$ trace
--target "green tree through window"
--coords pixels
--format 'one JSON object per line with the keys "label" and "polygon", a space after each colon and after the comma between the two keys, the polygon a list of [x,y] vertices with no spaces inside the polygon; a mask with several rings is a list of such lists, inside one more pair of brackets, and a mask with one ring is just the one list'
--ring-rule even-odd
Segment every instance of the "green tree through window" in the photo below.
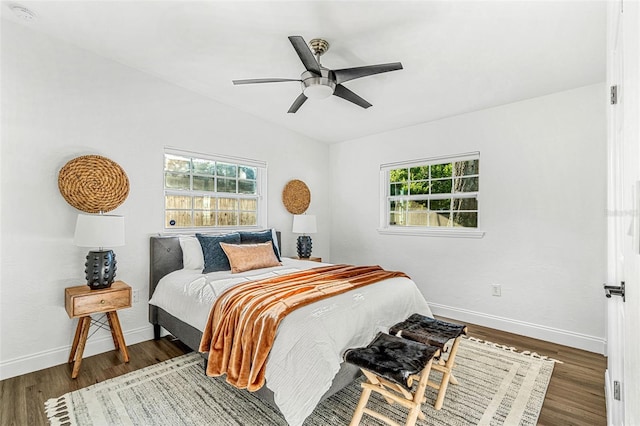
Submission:
{"label": "green tree through window", "polygon": [[449,159],[425,160],[397,167],[381,168],[387,175],[386,217],[388,217],[387,226],[398,227],[427,227],[478,228],[479,158],[479,154],[463,156],[463,158],[453,157]]}

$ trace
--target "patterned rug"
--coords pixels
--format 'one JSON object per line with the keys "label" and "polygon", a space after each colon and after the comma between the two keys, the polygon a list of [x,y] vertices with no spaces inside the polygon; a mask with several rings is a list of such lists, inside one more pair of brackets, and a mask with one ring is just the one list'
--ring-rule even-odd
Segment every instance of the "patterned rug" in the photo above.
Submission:
{"label": "patterned rug", "polygon": [[[246,391],[236,389],[227,384],[223,378],[209,378],[204,375],[202,358],[197,353],[191,353],[51,399],[45,403],[45,410],[52,425],[239,425],[246,426],[281,425],[286,426],[286,422],[277,410]],[[540,412],[555,362],[535,354],[519,353],[514,349],[470,339],[463,339],[458,352],[454,374],[460,384],[449,386],[443,408],[436,412],[431,404],[435,399],[435,390],[427,387],[427,404],[422,405],[427,421],[418,421],[419,425],[535,425]],[[348,425],[361,393],[359,380],[320,404],[305,422],[304,426]],[[374,402],[378,411],[384,408],[386,414],[404,425],[406,410],[396,404],[392,406],[372,394],[368,407]],[[365,414],[361,424],[370,425],[382,424]]]}

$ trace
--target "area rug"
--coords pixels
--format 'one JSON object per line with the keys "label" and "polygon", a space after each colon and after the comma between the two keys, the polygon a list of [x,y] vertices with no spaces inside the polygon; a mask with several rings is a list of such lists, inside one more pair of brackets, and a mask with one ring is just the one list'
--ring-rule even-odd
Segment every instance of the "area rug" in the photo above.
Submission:
{"label": "area rug", "polygon": [[[52,425],[237,425],[248,426],[279,425],[286,426],[286,422],[277,410],[248,392],[231,387],[221,378],[209,378],[204,375],[202,358],[196,353],[191,353],[48,400],[45,404],[45,410]],[[418,425],[536,425],[555,362],[535,354],[520,353],[514,349],[471,339],[462,339],[458,353],[454,373],[460,384],[449,386],[442,410],[434,411],[432,404],[436,396],[435,389],[427,388],[427,403],[422,405],[427,420],[418,421]],[[358,380],[320,404],[305,422],[304,426],[348,425],[362,391]],[[373,394],[368,405],[376,404],[376,409],[404,424],[407,411],[397,404],[391,406]],[[365,414],[361,424],[366,425],[382,424]]]}

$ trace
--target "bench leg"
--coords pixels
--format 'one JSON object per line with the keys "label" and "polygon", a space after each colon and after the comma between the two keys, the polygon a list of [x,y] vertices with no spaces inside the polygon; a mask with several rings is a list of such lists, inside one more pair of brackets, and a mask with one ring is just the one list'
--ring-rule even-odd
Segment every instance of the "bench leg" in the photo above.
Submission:
{"label": "bench leg", "polygon": [[442,407],[448,386],[451,379],[453,379],[452,383],[457,384],[457,380],[452,376],[452,370],[454,366],[454,363],[460,341],[460,337],[457,337],[453,344],[448,358],[443,369],[443,375],[436,401],[434,405],[435,410],[440,410]]}
{"label": "bench leg", "polygon": [[352,419],[349,426],[357,426],[359,425],[364,412],[364,409],[367,403],[371,393],[371,389],[367,388],[363,388],[363,390],[357,406]]}

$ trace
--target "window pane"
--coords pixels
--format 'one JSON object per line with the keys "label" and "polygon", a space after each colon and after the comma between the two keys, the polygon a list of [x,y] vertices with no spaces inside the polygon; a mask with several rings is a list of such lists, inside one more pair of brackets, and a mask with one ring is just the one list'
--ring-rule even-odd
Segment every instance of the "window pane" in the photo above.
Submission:
{"label": "window pane", "polygon": [[238,200],[233,198],[220,198],[218,202],[218,209],[221,210],[227,210],[236,211],[238,208]]}
{"label": "window pane", "polygon": [[408,169],[396,169],[390,171],[389,176],[390,182],[405,182],[408,178]]}
{"label": "window pane", "polygon": [[459,178],[455,179],[455,188],[454,192],[474,192],[478,191],[478,177],[473,177],[469,178]]}
{"label": "window pane", "polygon": [[406,224],[406,218],[405,214],[406,210],[406,201],[390,201],[390,214],[389,225],[395,225],[400,226]]}
{"label": "window pane", "polygon": [[218,178],[218,182],[217,191],[219,192],[232,193],[236,193],[236,180],[234,179],[230,179]]}
{"label": "window pane", "polygon": [[410,168],[410,180],[414,181],[419,180],[424,180],[429,179],[429,167],[427,166],[421,166],[417,167],[414,167]]}
{"label": "window pane", "polygon": [[453,219],[455,226],[466,227],[477,227],[477,220],[478,212],[453,212]]}
{"label": "window pane", "polygon": [[190,210],[192,207],[192,197],[188,196],[166,195],[165,198],[165,209],[179,209],[186,210],[184,209]]}
{"label": "window pane", "polygon": [[456,198],[458,199],[454,199],[453,210],[478,210],[478,203],[477,199],[473,198]]}
{"label": "window pane", "polygon": [[451,199],[444,199],[440,200],[431,200],[430,203],[430,210],[437,211],[450,210],[451,208]]}
{"label": "window pane", "polygon": [[164,170],[169,171],[185,173],[189,173],[191,164],[190,160],[191,159],[172,155],[165,155],[165,161]]}
{"label": "window pane", "polygon": [[241,179],[257,180],[257,169],[252,167],[243,166],[239,166],[238,171],[238,177]]}
{"label": "window pane", "polygon": [[240,204],[240,210],[245,211],[257,211],[257,199],[241,199],[239,200]]}
{"label": "window pane", "polygon": [[390,186],[390,195],[393,196],[404,195],[408,195],[407,188],[407,184],[405,183],[392,183]]}
{"label": "window pane", "polygon": [[200,191],[215,191],[215,180],[213,177],[193,176],[193,190]]}
{"label": "window pane", "polygon": [[192,222],[191,211],[176,211],[165,211],[165,227],[170,228],[175,228],[192,227]]}
{"label": "window pane", "polygon": [[213,161],[197,159],[193,159],[193,172],[198,174],[215,175],[215,162]]}
{"label": "window pane", "polygon": [[429,215],[429,226],[436,227],[447,227],[451,226],[450,217],[450,212],[444,211],[446,212],[431,212]]}
{"label": "window pane", "polygon": [[242,212],[240,215],[240,225],[245,226],[249,226],[256,225],[257,223],[257,217],[256,213],[252,212]]}
{"label": "window pane", "polygon": [[216,207],[216,198],[207,196],[195,196],[194,199],[194,209],[203,210],[214,210]]}
{"label": "window pane", "polygon": [[406,204],[408,209],[411,210],[428,210],[428,200],[411,200]]}
{"label": "window pane", "polygon": [[444,163],[442,164],[430,165],[431,171],[431,178],[433,179],[437,178],[452,177],[452,163]]}
{"label": "window pane", "polygon": [[477,160],[472,160],[460,162],[456,162],[454,168],[455,176],[461,176],[474,175],[479,174],[479,160],[475,159]]}
{"label": "window pane", "polygon": [[406,226],[428,226],[428,200],[413,200],[408,202],[408,211],[406,217]]}
{"label": "window pane", "polygon": [[237,217],[238,217],[236,212],[219,212],[217,213],[218,221],[217,225],[220,226],[237,226]]}
{"label": "window pane", "polygon": [[167,172],[165,175],[165,188],[174,189],[179,189],[190,190],[190,180],[189,175],[180,174]]}
{"label": "window pane", "polygon": [[436,194],[451,193],[452,187],[452,181],[449,179],[445,180],[443,180],[433,181],[431,187],[431,192],[432,194]]}
{"label": "window pane", "polygon": [[196,227],[211,226],[215,226],[215,212],[209,211],[194,211],[194,221]]}
{"label": "window pane", "polygon": [[237,177],[236,173],[236,169],[237,169],[236,165],[230,164],[221,163],[217,163],[217,167],[216,172],[218,176],[233,177],[233,178]]}
{"label": "window pane", "polygon": [[429,182],[427,181],[420,181],[418,182],[411,182],[410,187],[410,195],[430,194],[429,193],[429,191],[431,186]]}
{"label": "window pane", "polygon": [[416,211],[410,210],[407,214],[407,226],[428,226],[428,214],[429,214],[427,210],[421,211]]}
{"label": "window pane", "polygon": [[238,193],[247,194],[256,194],[256,181],[240,180],[238,182]]}

